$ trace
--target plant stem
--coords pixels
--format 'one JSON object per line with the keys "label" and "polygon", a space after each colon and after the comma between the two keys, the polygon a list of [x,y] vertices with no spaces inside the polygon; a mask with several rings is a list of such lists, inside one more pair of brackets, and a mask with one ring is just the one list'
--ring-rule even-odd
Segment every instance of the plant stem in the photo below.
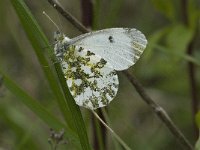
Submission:
{"label": "plant stem", "polygon": [[[92,115],[92,123],[93,141],[93,148],[96,150],[106,150],[106,139],[107,139],[106,135],[106,131],[105,127],[101,124],[100,125],[98,120]],[[92,0],[81,0],[81,6],[82,22],[84,26],[88,28],[92,28],[93,24],[93,5]],[[102,113],[100,108],[97,112],[98,115],[104,120]]]}
{"label": "plant stem", "polygon": [[89,27],[90,28],[92,27],[93,19],[93,4],[91,0],[81,0],[82,14],[81,12],[82,16],[82,22],[85,27]]}
{"label": "plant stem", "polygon": [[70,22],[73,26],[77,27],[78,30],[83,33],[87,33],[88,31],[88,30],[85,26],[80,23],[76,23],[79,22],[77,19],[68,12],[62,8],[62,7],[58,2],[57,0],[56,1],[54,0],[48,0],[48,1],[60,14]]}
{"label": "plant stem", "polygon": [[91,110],[95,117],[108,129],[111,133],[118,141],[126,150],[131,150],[131,149],[118,135],[104,122],[98,115],[94,110]]}
{"label": "plant stem", "polygon": [[130,74],[128,71],[124,71],[124,73],[132,84],[133,84],[135,88],[142,98],[150,107],[171,132],[177,140],[183,147],[184,149],[189,150],[193,150],[193,147],[189,142],[184,136],[182,133],[176,126],[164,109],[152,100],[148,94],[147,94],[145,90],[142,86],[140,82],[136,79],[134,75]]}
{"label": "plant stem", "polygon": [[[189,82],[191,98],[192,116],[193,121],[192,122],[194,131],[194,135],[195,141],[197,140],[199,135],[199,131],[195,121],[195,117],[198,111],[198,107],[199,103],[198,101],[197,94],[198,92],[196,83],[197,83],[195,75],[196,70],[193,62],[188,62],[188,72]],[[188,0],[182,0],[181,3],[182,7],[182,11],[183,21],[185,25],[189,28],[189,24],[188,9]],[[187,47],[186,53],[190,56],[192,56],[194,51],[194,45],[196,37],[196,33],[194,33],[193,37],[189,43]],[[193,29],[196,30],[198,29]]]}
{"label": "plant stem", "polygon": [[[109,126],[112,128],[110,120],[108,115],[107,112],[106,108],[102,108],[101,110],[104,118],[105,118],[106,122],[108,125]],[[121,148],[119,144],[115,138],[111,139],[113,140],[114,146],[115,148],[113,149],[117,150],[121,150]]]}
{"label": "plant stem", "polygon": [[[169,130],[174,136],[181,145],[182,145],[184,149],[188,150],[192,150],[194,149],[193,147],[182,133],[176,126],[172,120],[170,118],[164,109],[153,101],[148,95],[139,81],[132,75],[127,71],[123,71],[123,72],[128,78],[131,83],[136,89],[142,98],[157,115],[160,119],[166,126]],[[71,23],[80,31],[83,33],[91,31],[89,30],[85,27],[76,19],[73,20],[74,17],[66,11],[54,0],[48,0],[52,6],[56,5],[58,7],[54,7],[57,11]],[[65,17],[67,16],[62,13],[65,12],[64,14],[68,14],[66,15],[69,16],[71,17]],[[68,19],[69,18],[71,19]]]}

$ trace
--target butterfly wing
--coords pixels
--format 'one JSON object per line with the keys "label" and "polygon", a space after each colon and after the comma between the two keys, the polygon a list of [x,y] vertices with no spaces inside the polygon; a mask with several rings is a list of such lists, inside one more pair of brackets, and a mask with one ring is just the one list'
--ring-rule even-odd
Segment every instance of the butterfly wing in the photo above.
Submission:
{"label": "butterfly wing", "polygon": [[76,102],[79,106],[83,106],[90,109],[94,109],[105,106],[116,96],[118,89],[118,83],[119,85],[118,78],[116,72],[110,64],[102,58],[88,50],[82,48],[82,47],[72,45],[68,47],[68,48],[64,53],[62,62],[61,62],[64,74],[70,91]]}
{"label": "butterfly wing", "polygon": [[88,50],[100,56],[113,66],[114,69],[120,71],[120,70],[124,70],[135,64],[136,62],[140,57],[146,47],[147,43],[147,41],[144,35],[139,31],[133,28],[134,29],[126,28],[112,28],[110,29],[106,29],[88,33],[84,34],[72,39],[71,41],[73,44]]}

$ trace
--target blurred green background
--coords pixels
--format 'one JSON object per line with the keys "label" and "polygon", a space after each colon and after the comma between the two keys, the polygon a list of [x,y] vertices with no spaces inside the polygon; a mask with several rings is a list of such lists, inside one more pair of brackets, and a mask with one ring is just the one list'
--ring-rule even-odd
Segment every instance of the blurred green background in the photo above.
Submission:
{"label": "blurred green background", "polygon": [[[200,56],[199,27],[200,1],[196,0],[187,0],[186,10],[184,7],[185,0],[109,0],[93,0],[94,4],[94,16],[93,29],[101,29],[111,27],[126,27],[135,28],[143,32],[146,36],[149,42],[147,48],[141,58],[134,67],[130,69],[144,86],[150,96],[160,105],[165,109],[175,123],[189,140],[193,144],[197,143],[194,131],[192,110],[190,76],[188,66],[188,62],[192,62],[194,66],[197,99],[200,98],[199,92],[200,86]],[[37,100],[48,110],[61,119],[61,116],[43,73],[29,41],[10,2],[6,0],[0,0],[0,68],[28,93]],[[107,108],[112,127],[129,146],[136,150],[182,150],[182,148],[166,127],[140,97],[128,80],[120,71],[119,74],[120,86],[117,96]],[[16,98],[4,85],[0,83],[0,150],[25,149],[23,150],[31,149],[35,150],[50,149],[48,141],[50,134],[50,128]],[[52,6],[45,0],[24,1],[38,22],[47,37],[53,44],[53,33],[56,29],[42,13],[44,10],[54,20],[65,34],[71,38],[81,34],[81,33],[52,8]],[[59,0],[63,7],[80,20],[81,20],[81,5],[80,0]],[[90,144],[93,140],[91,128],[91,113],[83,108],[81,108],[84,118],[89,136]],[[68,138],[68,144],[59,146],[59,149],[75,149]],[[109,150],[115,148],[110,135],[109,133],[107,145]],[[187,53],[191,40],[193,45],[192,48],[193,53],[191,58]]]}

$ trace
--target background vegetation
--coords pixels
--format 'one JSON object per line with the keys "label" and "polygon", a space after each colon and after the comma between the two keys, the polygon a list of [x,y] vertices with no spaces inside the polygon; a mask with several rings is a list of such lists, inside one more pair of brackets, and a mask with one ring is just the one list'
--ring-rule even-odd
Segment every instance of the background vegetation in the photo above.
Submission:
{"label": "background vegetation", "polygon": [[[61,144],[57,149],[89,149],[90,146],[96,149],[123,149],[113,139],[109,132],[105,133],[99,125],[93,118],[92,113],[84,108],[80,108],[84,120],[84,124],[79,109],[75,104],[69,94],[62,95],[62,90],[66,90],[66,85],[59,85],[62,81],[62,75],[60,74],[59,65],[54,64],[55,60],[52,57],[52,51],[48,47],[48,40],[53,44],[53,33],[56,29],[42,13],[45,10],[53,19],[67,36],[74,37],[81,34],[78,30],[62,17],[47,1],[43,0],[25,1],[26,8],[22,0],[0,1],[0,73],[3,78],[0,78],[0,148],[5,150],[14,149],[30,150],[51,149],[48,140],[51,134],[50,127],[58,132],[62,129],[65,129],[64,141],[68,144]],[[92,5],[93,9],[91,29],[99,29],[113,27],[124,27],[137,28],[145,34],[149,42],[147,48],[139,61],[129,71],[133,73],[143,85],[151,98],[164,108],[174,122],[194,146],[197,141],[198,135],[198,125],[200,121],[200,115],[198,115],[198,106],[200,83],[200,59],[199,26],[200,4],[199,0],[141,0],[94,0]],[[107,108],[110,123],[112,127],[121,138],[132,148],[138,150],[181,150],[183,149],[174,137],[159,118],[155,114],[149,106],[143,101],[130,82],[123,73],[119,72],[120,87],[117,96]],[[69,12],[86,25],[88,25],[83,15],[84,5],[88,1],[72,0],[60,0],[61,5]],[[32,14],[39,25],[34,26],[30,13]],[[107,142],[103,143],[100,136],[106,137]],[[98,140],[99,144],[95,143],[96,136]],[[49,60],[50,56],[53,60]],[[89,138],[89,145],[87,138]]]}

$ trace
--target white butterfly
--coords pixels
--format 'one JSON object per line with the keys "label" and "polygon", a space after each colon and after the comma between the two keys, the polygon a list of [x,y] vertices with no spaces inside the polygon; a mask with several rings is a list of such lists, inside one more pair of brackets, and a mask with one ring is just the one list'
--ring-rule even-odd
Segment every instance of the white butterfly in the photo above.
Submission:
{"label": "white butterfly", "polygon": [[109,28],[111,29],[106,29],[88,33],[79,36],[72,39],[70,39],[63,34],[57,32],[55,35],[55,41],[56,43],[54,49],[56,55],[61,61],[62,68],[70,91],[76,102],[79,106],[83,106],[90,109],[96,109],[100,107],[103,107],[110,103],[117,94],[118,88],[119,83],[118,78],[116,71],[124,70],[135,64],[140,57],[147,45],[147,41],[144,35],[139,31],[135,29],[125,28]]}

